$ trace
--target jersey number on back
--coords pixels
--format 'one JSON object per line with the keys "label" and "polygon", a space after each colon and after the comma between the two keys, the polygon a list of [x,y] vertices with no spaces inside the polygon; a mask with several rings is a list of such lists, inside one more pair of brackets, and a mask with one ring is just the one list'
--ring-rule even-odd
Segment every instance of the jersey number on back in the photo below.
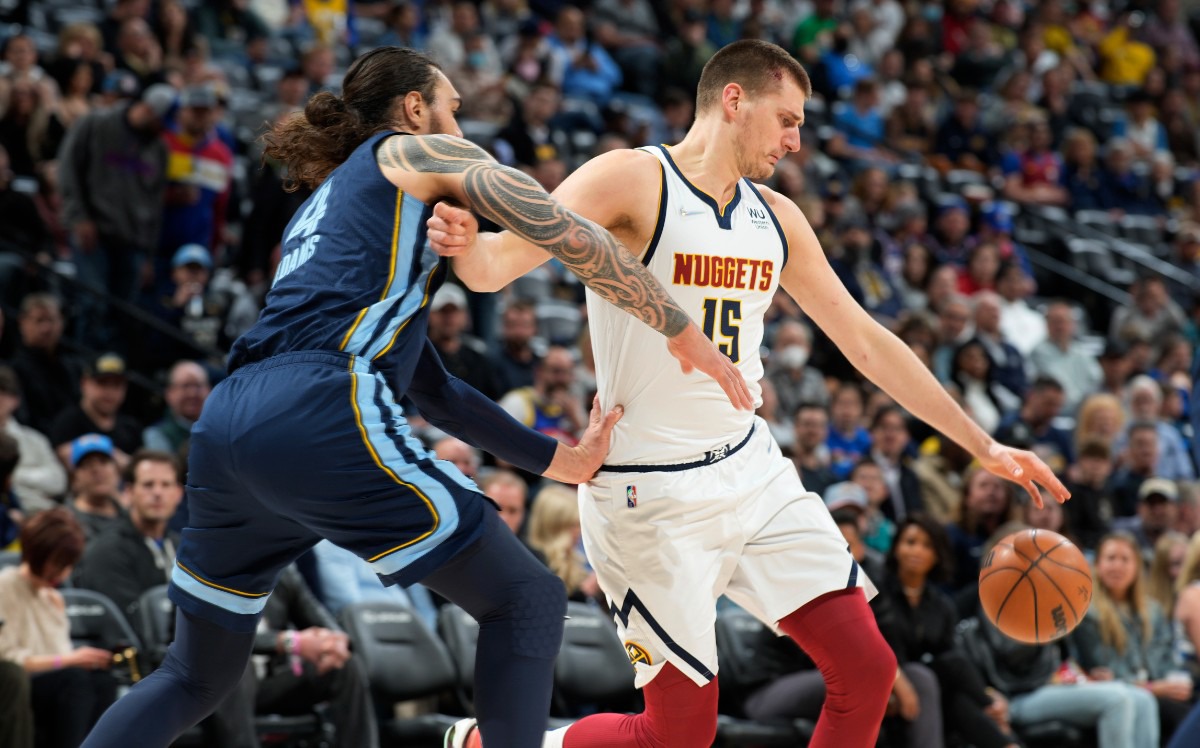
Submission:
{"label": "jersey number on back", "polygon": [[[720,351],[736,364],[740,361],[739,338],[739,324],[742,318],[741,299],[724,299],[708,298],[703,301],[704,314],[703,321],[703,333],[716,343]],[[716,336],[718,332],[723,340],[719,340]]]}

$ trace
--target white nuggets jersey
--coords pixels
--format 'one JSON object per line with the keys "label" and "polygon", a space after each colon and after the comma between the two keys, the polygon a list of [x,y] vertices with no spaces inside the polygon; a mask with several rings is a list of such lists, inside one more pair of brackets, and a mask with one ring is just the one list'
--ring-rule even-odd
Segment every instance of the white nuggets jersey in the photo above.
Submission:
{"label": "white nuggets jersey", "polygon": [[[757,404],[761,402],[759,383],[764,371],[759,353],[764,331],[764,317],[778,285],[780,273],[787,260],[787,244],[777,220],[757,189],[746,179],[741,180],[731,201],[723,207],[684,178],[665,147],[646,147],[660,161],[661,179],[655,231],[641,260],[677,302],[740,369]],[[664,336],[588,291],[587,298],[590,332],[595,355],[598,388],[604,409],[623,404],[626,413],[615,429],[606,465],[672,465],[709,459],[742,442],[752,427],[754,413],[735,409],[717,382],[699,372],[683,375],[677,361],[668,353]]]}

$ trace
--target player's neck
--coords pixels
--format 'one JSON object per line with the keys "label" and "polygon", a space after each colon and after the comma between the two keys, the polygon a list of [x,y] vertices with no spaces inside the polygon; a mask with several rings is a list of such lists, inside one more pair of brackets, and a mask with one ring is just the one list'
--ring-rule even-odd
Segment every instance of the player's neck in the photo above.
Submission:
{"label": "player's neck", "polygon": [[682,142],[670,147],[671,157],[688,181],[715,198],[720,205],[731,199],[742,176],[739,170],[733,146],[734,140],[726,125],[718,120],[706,119],[697,120]]}

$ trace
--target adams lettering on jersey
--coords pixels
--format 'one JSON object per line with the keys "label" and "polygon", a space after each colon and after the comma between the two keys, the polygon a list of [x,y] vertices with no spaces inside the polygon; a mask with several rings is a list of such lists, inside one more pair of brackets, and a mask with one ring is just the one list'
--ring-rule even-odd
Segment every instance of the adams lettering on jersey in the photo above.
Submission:
{"label": "adams lettering on jersey", "polygon": [[674,285],[765,291],[770,291],[774,270],[774,261],[739,257],[717,256],[676,252],[674,256],[672,279]]}
{"label": "adams lettering on jersey", "polygon": [[314,256],[321,235],[316,233],[320,222],[326,213],[329,195],[335,177],[330,177],[318,190],[299,219],[295,221],[284,240],[285,247],[293,245],[294,241],[299,240],[299,246],[289,252],[283,257],[277,270],[272,286],[277,284]]}

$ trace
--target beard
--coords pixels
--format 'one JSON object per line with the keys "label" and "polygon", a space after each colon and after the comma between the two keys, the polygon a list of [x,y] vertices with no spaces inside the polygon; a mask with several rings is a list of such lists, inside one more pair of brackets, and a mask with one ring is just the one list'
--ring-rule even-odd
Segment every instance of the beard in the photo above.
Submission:
{"label": "beard", "polygon": [[439,113],[433,116],[430,121],[431,134],[454,135],[456,131],[451,118],[446,117]]}
{"label": "beard", "polygon": [[751,158],[742,152],[738,157],[739,165],[739,171],[743,177],[755,181],[764,181],[770,179],[773,175],[775,171],[775,167],[768,162],[766,156],[759,158]]}

